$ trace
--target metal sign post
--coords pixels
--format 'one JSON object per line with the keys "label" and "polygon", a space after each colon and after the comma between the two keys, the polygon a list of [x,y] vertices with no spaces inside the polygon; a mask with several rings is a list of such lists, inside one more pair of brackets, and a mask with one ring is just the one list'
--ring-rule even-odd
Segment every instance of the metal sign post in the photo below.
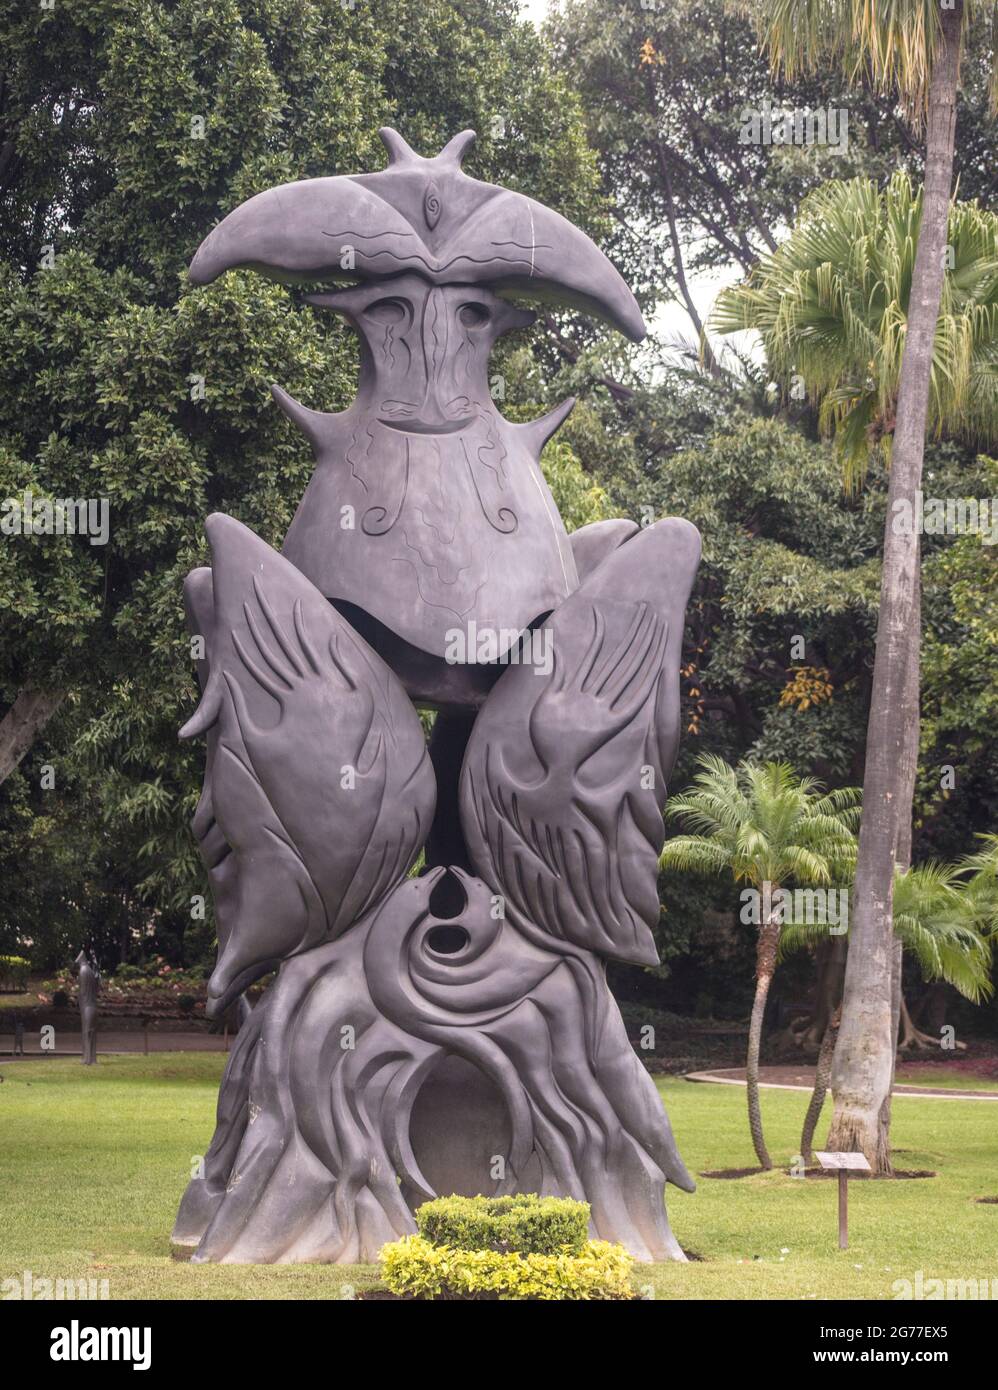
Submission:
{"label": "metal sign post", "polygon": [[871,1166],[862,1152],[826,1152],[816,1151],[816,1156],[822,1169],[838,1172],[838,1186],[839,1248],[845,1250],[848,1246],[848,1176],[850,1170],[854,1171],[871,1172]]}

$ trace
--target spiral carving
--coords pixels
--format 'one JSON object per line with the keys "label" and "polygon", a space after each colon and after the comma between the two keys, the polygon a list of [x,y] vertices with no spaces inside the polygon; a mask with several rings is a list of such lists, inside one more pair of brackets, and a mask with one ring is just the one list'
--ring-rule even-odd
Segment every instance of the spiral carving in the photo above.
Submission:
{"label": "spiral carving", "polygon": [[440,218],[442,210],[442,200],[436,183],[431,181],[424,192],[423,207],[424,218],[430,231],[435,228]]}

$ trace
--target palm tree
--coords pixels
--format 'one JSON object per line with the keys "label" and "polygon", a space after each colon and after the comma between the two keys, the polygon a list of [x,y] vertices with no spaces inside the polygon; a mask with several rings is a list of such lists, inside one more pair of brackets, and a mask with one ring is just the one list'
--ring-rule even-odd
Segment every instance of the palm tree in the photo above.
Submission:
{"label": "palm tree", "polygon": [[826,886],[847,880],[855,860],[859,794],[857,788],[827,792],[814,778],[799,778],[788,764],[771,762],[761,765],[743,760],[736,769],[714,755],[701,756],[691,789],[668,802],[666,817],[683,821],[688,832],[666,841],[661,858],[662,867],[706,873],[730,873],[736,882],[750,885],[771,907],[758,915],[755,991],[750,1023],[746,1067],[749,1122],[755,1152],[764,1170],[773,1167],[763,1135],[759,1096],[759,1058],[763,1018],[785,916],[780,890],[789,884]]}
{"label": "palm tree", "polygon": [[[923,196],[900,171],[882,191],[869,179],[825,183],[803,203],[795,228],[774,253],[763,258],[746,283],[721,292],[709,325],[720,334],[754,328],[760,335],[770,370],[785,382],[798,373],[820,407],[819,425],[833,437],[849,489],[861,483],[872,458],[880,455],[889,464],[895,426],[915,248],[922,218]],[[950,208],[947,239],[949,272],[944,283],[931,370],[927,426],[933,434],[958,434],[986,446],[998,439],[998,217],[972,203],[954,203]]]}
{"label": "palm tree", "polygon": [[897,93],[914,127],[925,127],[925,177],[917,244],[913,260],[894,421],[883,571],[864,775],[864,801],[841,1021],[833,1066],[834,1116],[828,1143],[837,1150],[863,1150],[876,1172],[890,1171],[887,1125],[880,1120],[891,1091],[895,1036],[892,901],[895,863],[907,857],[918,733],[919,539],[914,528],[891,526],[901,504],[914,517],[929,413],[936,330],[946,271],[944,255],[952,185],[956,111],[962,42],[967,23],[994,0],[804,0],[731,0],[752,14],[773,66],[790,77],[834,64],[851,83],[867,79],[882,90]]}
{"label": "palm tree", "polygon": [[[998,915],[998,896],[986,882],[989,869],[993,885],[995,868],[989,859],[982,871],[982,881],[966,877],[971,859],[956,864],[924,863],[895,876],[893,904],[893,930],[903,949],[915,956],[925,981],[945,981],[974,1004],[990,996],[993,989],[990,979],[992,953],[991,938]],[[801,1153],[806,1163],[811,1161],[813,1136],[826,1096],[839,1017],[838,1009],[827,1027],[818,1056],[815,1084],[802,1130]],[[813,945],[828,931],[825,925],[794,922],[786,927],[780,943],[780,958],[802,947]]]}
{"label": "palm tree", "polygon": [[964,857],[960,862],[960,873],[966,876],[963,890],[965,902],[977,929],[987,937],[998,937],[998,835],[992,834],[977,835],[983,846],[975,853]]}

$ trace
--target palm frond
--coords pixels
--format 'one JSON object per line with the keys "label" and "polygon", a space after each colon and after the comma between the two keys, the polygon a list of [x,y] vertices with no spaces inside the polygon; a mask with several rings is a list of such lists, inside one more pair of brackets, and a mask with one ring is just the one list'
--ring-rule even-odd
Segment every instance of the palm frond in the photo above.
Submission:
{"label": "palm frond", "polygon": [[[917,128],[925,119],[932,67],[938,53],[942,31],[939,0],[838,0],[730,0],[731,8],[752,17],[763,49],[768,53],[774,72],[783,71],[790,79],[836,66],[851,85],[867,79],[879,91],[898,94],[909,118]],[[984,10],[989,0],[965,0],[963,14],[964,33],[976,14]]]}
{"label": "palm frond", "polygon": [[[770,372],[781,383],[802,377],[824,433],[833,437],[848,488],[858,487],[875,455],[889,456],[907,328],[908,304],[922,212],[922,195],[904,172],[897,172],[882,191],[872,180],[830,181],[804,200],[794,229],[776,251],[762,258],[746,282],[721,292],[708,324],[719,335],[751,327],[760,333]],[[986,448],[998,439],[998,216],[971,203],[953,203],[949,213],[948,246],[952,262],[945,277],[931,363],[928,427],[936,436],[946,429]]]}
{"label": "palm frond", "polygon": [[894,891],[894,930],[906,949],[915,955],[925,980],[945,980],[974,1003],[990,996],[992,988],[989,976],[992,954],[990,942],[978,927],[972,902],[967,895],[961,865],[928,861],[896,876]]}

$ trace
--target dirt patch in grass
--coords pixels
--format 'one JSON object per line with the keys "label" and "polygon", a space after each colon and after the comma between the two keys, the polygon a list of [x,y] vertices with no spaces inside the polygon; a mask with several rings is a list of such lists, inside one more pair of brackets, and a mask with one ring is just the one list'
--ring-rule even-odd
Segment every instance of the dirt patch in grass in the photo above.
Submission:
{"label": "dirt patch in grass", "polygon": [[[941,1064],[929,1062],[900,1063],[897,1070],[895,1094],[938,1096],[948,1098],[998,1098],[998,1092],[992,1087],[998,1076],[994,1076],[998,1059],[975,1058]],[[760,1084],[768,1086],[796,1087],[806,1091],[814,1088],[815,1072],[813,1064],[779,1064],[760,1067]],[[744,1066],[714,1070],[713,1075],[721,1081],[733,1081],[744,1085],[746,1073]],[[974,1077],[979,1077],[991,1083],[992,1089],[973,1089]],[[919,1084],[912,1084],[907,1079],[908,1075],[919,1078]],[[953,1085],[954,1078],[962,1082],[962,1086]],[[933,1085],[934,1080],[948,1084]]]}
{"label": "dirt patch in grass", "polygon": [[[938,1172],[931,1170],[911,1170],[895,1169],[892,1175],[876,1174],[850,1170],[849,1181],[866,1180],[881,1180],[886,1181],[914,1179],[926,1179],[938,1177]],[[810,1168],[805,1170],[805,1177],[813,1178],[837,1179],[839,1170],[827,1170],[819,1168]]]}

